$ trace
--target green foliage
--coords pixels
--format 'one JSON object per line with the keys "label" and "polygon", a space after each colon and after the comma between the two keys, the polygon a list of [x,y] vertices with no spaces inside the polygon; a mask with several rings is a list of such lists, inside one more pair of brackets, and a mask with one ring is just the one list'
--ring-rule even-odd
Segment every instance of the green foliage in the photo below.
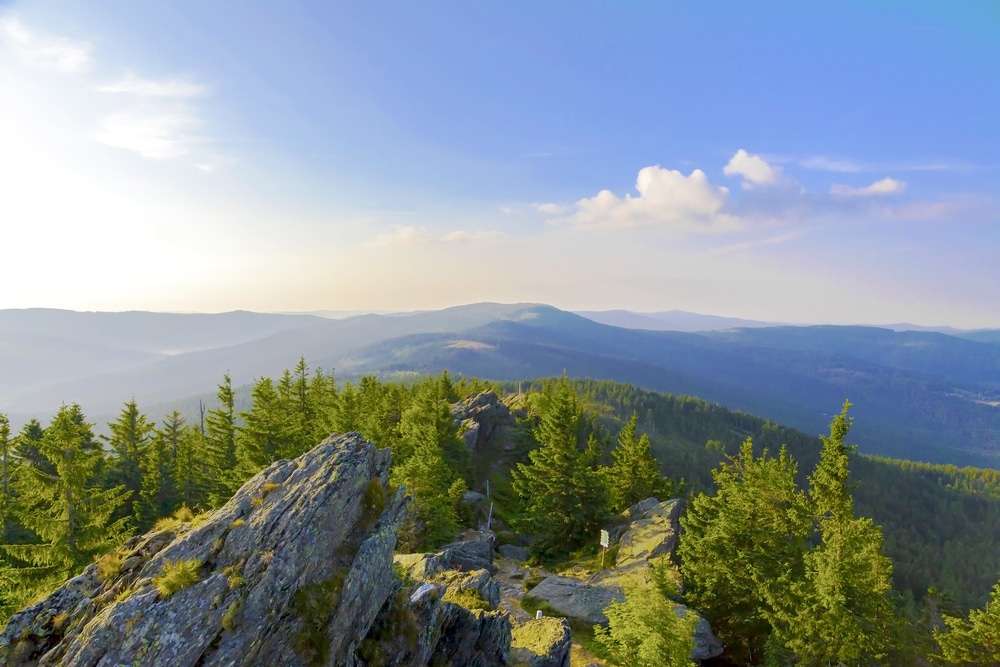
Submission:
{"label": "green foliage", "polygon": [[697,621],[696,615],[675,605],[670,596],[678,594],[666,565],[661,562],[651,569],[651,585],[641,586],[633,582],[625,588],[626,600],[622,602],[613,601],[605,611],[609,621],[608,628],[594,627],[596,638],[606,649],[613,662],[624,667],[685,667],[694,665],[690,657],[695,647],[694,632]]}
{"label": "green foliage", "polygon": [[212,507],[219,507],[237,490],[244,479],[244,469],[238,465],[236,445],[236,417],[234,404],[235,398],[230,377],[227,372],[218,388],[217,396],[220,406],[206,413],[204,440],[201,450],[207,464],[201,482],[208,491],[208,501]]}
{"label": "green foliage", "polygon": [[833,419],[830,436],[824,437],[820,461],[811,477],[810,495],[816,509],[821,542],[805,555],[805,579],[795,587],[803,600],[784,618],[788,621],[779,630],[782,642],[804,665],[824,665],[834,663],[863,664],[886,660],[897,639],[897,617],[892,594],[892,563],[883,553],[881,531],[869,518],[855,518],[849,478],[849,453],[854,448],[844,443],[852,421],[847,415],[850,404],[845,402],[842,412]]}
{"label": "green foliage", "polygon": [[990,600],[983,609],[975,609],[969,612],[968,620],[947,615],[942,618],[949,631],[934,631],[934,638],[940,645],[940,660],[946,664],[957,665],[994,665],[1000,663],[1000,582],[993,587]]}
{"label": "green foliage", "polygon": [[521,500],[522,514],[516,520],[516,527],[536,538],[534,549],[545,557],[558,557],[567,554],[592,536],[606,511],[605,488],[599,472],[590,467],[588,458],[580,447],[581,441],[586,441],[586,433],[582,433],[583,415],[577,401],[576,391],[565,376],[561,381],[549,386],[538,397],[535,404],[539,422],[533,436],[540,445],[528,454],[530,464],[518,463],[512,474],[513,488]]}
{"label": "green foliage", "polygon": [[652,496],[658,497],[662,500],[672,497],[673,489],[670,481],[660,473],[659,465],[652,455],[650,441],[646,433],[636,438],[637,414],[633,412],[631,418],[621,429],[618,439],[618,445],[612,452],[614,463],[609,471],[608,486],[611,496],[611,510],[621,512],[637,502]]}
{"label": "green foliage", "polygon": [[[122,486],[129,491],[124,508],[125,513],[142,515],[135,506],[139,503],[144,481],[144,468],[154,427],[139,410],[136,402],[133,398],[125,404],[117,420],[108,424],[111,435],[103,438],[111,448],[112,456],[108,466],[108,486]],[[144,519],[149,520],[149,514]]]}
{"label": "green foliage", "polygon": [[101,489],[98,485],[104,460],[79,406],[62,406],[36,447],[40,458],[47,463],[45,471],[30,464],[25,465],[15,483],[17,502],[11,513],[22,526],[36,537],[35,541],[0,545],[9,558],[22,587],[38,593],[51,589],[92,561],[95,555],[108,551],[129,535],[128,517],[114,519],[129,498],[129,491],[121,487]]}
{"label": "green foliage", "polygon": [[166,599],[201,580],[201,563],[196,559],[190,559],[173,562],[165,561],[160,575],[153,578],[152,583],[162,598]]}
{"label": "green foliage", "polygon": [[773,620],[784,609],[797,607],[797,600],[789,598],[792,583],[801,579],[804,569],[803,556],[811,529],[811,508],[805,495],[796,484],[796,465],[783,448],[777,458],[769,457],[766,450],[758,457],[754,455],[752,440],[746,438],[737,457],[731,457],[714,472],[717,490],[714,496],[700,494],[694,498],[681,522],[684,532],[679,549],[688,603],[708,618],[730,655],[741,662],[756,663],[764,658]]}

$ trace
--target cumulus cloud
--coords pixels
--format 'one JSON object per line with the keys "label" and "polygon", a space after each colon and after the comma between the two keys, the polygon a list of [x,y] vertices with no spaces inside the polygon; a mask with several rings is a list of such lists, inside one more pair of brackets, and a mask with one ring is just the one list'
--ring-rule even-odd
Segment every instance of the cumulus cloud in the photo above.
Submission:
{"label": "cumulus cloud", "polygon": [[85,68],[90,62],[91,47],[89,43],[56,36],[39,34],[29,29],[13,17],[0,19],[0,35],[5,43],[24,60],[36,66],[68,73],[76,72]]}
{"label": "cumulus cloud", "polygon": [[199,119],[186,109],[155,109],[125,112],[113,114],[104,119],[101,128],[95,136],[97,140],[107,145],[133,151],[147,159],[167,159],[176,158],[189,154],[195,146],[207,141],[191,132],[199,125]]}
{"label": "cumulus cloud", "polygon": [[637,197],[627,193],[622,199],[608,190],[601,191],[595,197],[578,200],[569,216],[560,220],[582,227],[612,229],[653,228],[669,232],[716,231],[735,228],[739,223],[735,217],[723,212],[730,192],[727,188],[710,184],[704,172],[696,168],[688,177],[678,171],[650,165],[640,170],[636,182]]}
{"label": "cumulus cloud", "polygon": [[906,182],[887,177],[864,187],[854,187],[845,185],[835,184],[831,187],[831,194],[842,197],[860,197],[879,196],[897,194],[903,191],[906,187]]}
{"label": "cumulus cloud", "polygon": [[96,89],[101,92],[134,94],[145,97],[157,97],[179,99],[185,99],[202,95],[207,92],[204,86],[179,79],[154,80],[142,78],[128,72],[124,77],[112,83],[103,85]]}
{"label": "cumulus cloud", "polygon": [[724,167],[723,173],[728,176],[738,175],[743,177],[742,186],[747,189],[756,186],[772,185],[779,181],[781,170],[781,166],[773,166],[758,155],[750,155],[743,149],[739,149],[736,153]]}

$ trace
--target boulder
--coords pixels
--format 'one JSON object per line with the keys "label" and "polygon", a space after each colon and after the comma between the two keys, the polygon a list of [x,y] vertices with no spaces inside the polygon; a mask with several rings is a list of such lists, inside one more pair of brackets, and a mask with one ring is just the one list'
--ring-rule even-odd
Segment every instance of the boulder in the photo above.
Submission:
{"label": "boulder", "polygon": [[[695,648],[692,652],[691,657],[693,661],[699,662],[713,658],[722,654],[724,650],[722,643],[714,634],[711,628],[709,621],[698,615],[698,620],[694,631]],[[687,608],[679,604],[675,608],[675,612],[679,615],[683,615]]]}
{"label": "boulder", "polygon": [[626,598],[618,587],[591,584],[572,578],[552,575],[546,578],[527,592],[526,596],[545,602],[555,611],[568,617],[584,620],[591,624],[607,625],[608,619],[603,612],[613,600],[622,601]]}
{"label": "boulder", "polygon": [[501,401],[495,391],[487,390],[469,399],[455,403],[451,407],[452,416],[459,425],[460,433],[470,451],[495,450],[499,451],[506,443],[507,428],[515,424],[515,419],[507,405]]}
{"label": "boulder", "polygon": [[405,567],[413,578],[419,580],[429,580],[439,573],[451,570],[465,572],[480,570],[486,570],[491,574],[495,574],[498,568],[493,564],[494,556],[491,540],[472,540],[450,543],[434,553],[398,555],[395,560]]}
{"label": "boulder", "polygon": [[628,527],[618,540],[619,546],[614,567],[621,569],[644,565],[651,559],[663,556],[674,558],[679,541],[680,530],[679,519],[683,506],[683,500],[677,499],[660,502],[650,498],[627,510],[632,520]]}
{"label": "boulder", "polygon": [[530,554],[528,550],[522,547],[510,544],[503,544],[498,549],[499,554],[505,558],[521,562],[525,562],[530,559]]}
{"label": "boulder", "polygon": [[512,665],[519,667],[569,667],[572,638],[569,622],[565,618],[543,617],[544,618],[531,620],[513,629],[510,656]]}

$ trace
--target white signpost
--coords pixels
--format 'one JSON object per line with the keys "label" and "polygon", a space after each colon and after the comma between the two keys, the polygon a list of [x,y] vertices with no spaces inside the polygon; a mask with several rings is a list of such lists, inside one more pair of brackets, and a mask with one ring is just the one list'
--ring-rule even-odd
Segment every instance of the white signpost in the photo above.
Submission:
{"label": "white signpost", "polygon": [[602,548],[602,569],[604,569],[605,563],[605,557],[606,551],[609,546],[610,540],[609,534],[607,530],[602,529],[600,532],[600,544]]}

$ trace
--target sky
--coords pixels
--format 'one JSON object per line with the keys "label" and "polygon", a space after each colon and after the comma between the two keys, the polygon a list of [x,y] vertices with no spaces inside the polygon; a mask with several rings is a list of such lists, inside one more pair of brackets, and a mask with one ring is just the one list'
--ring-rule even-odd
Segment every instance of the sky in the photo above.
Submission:
{"label": "sky", "polygon": [[0,1],[0,307],[193,312],[429,309],[482,301],[548,303],[564,309],[680,310],[782,322],[886,323],[1000,328],[1000,2],[878,2],[422,2],[90,1]]}

